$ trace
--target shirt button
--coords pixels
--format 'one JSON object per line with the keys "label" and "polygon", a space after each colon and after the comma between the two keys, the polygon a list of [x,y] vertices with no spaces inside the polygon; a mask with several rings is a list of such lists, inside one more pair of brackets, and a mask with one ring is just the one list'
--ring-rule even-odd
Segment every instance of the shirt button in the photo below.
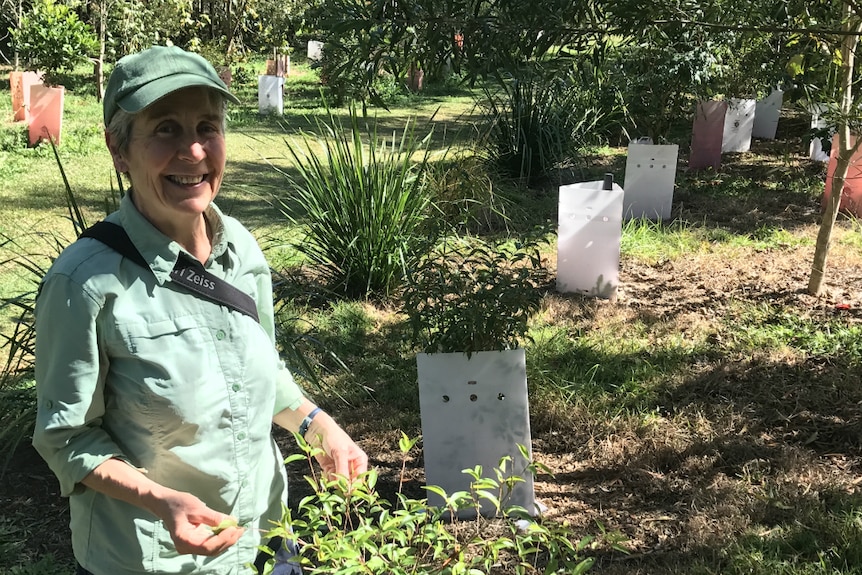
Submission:
{"label": "shirt button", "polygon": [[239,384],[233,384],[234,385],[232,387],[233,391],[237,392],[241,389],[241,385]]}
{"label": "shirt button", "polygon": [[216,334],[217,341],[218,340],[223,340],[226,334],[225,333],[223,330],[219,330]]}
{"label": "shirt button", "polygon": [[53,407],[53,401],[51,400],[46,400],[44,406],[48,409],[52,409]]}
{"label": "shirt button", "polygon": [[238,440],[244,440],[246,436],[247,435],[243,432],[239,432],[236,437],[237,437]]}

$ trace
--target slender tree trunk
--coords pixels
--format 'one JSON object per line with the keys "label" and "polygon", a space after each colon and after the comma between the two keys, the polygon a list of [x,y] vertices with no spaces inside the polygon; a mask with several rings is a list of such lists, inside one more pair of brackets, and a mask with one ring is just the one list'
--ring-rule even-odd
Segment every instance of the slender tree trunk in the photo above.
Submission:
{"label": "slender tree trunk", "polygon": [[97,92],[97,101],[102,102],[104,95],[104,66],[106,47],[108,0],[100,0],[98,5],[99,15],[99,53],[98,58],[95,64],[95,77]]}
{"label": "slender tree trunk", "polygon": [[845,35],[841,45],[842,62],[841,73],[841,82],[840,120],[838,124],[838,148],[836,156],[836,166],[832,178],[830,195],[822,217],[815,248],[814,259],[808,286],[808,292],[813,295],[819,295],[822,291],[826,273],[827,258],[835,222],[839,211],[841,198],[851,159],[859,144],[851,134],[848,119],[853,107],[852,83],[855,60],[855,53],[859,40],[858,35],[862,29],[862,22],[855,18],[850,3],[844,2],[843,9],[844,28],[851,34]]}
{"label": "slender tree trunk", "polygon": [[[20,28],[23,17],[23,0],[18,0],[17,7],[17,27]],[[14,70],[20,70],[20,59],[19,52],[16,47],[14,50]]]}

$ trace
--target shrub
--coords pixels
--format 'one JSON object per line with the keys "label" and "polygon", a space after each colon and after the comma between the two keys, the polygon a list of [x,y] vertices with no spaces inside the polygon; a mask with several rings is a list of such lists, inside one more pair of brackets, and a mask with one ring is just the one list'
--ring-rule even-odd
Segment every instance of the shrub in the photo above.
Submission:
{"label": "shrub", "polygon": [[[502,479],[507,461],[502,461],[495,479],[481,479],[481,468],[466,471],[473,479],[470,492],[445,493],[431,485],[428,490],[439,491],[447,503],[444,508],[429,507],[426,499],[410,499],[399,490],[394,504],[376,493],[377,474],[373,469],[351,485],[343,478],[332,480],[315,476],[314,471],[306,478],[315,492],[299,502],[297,514],[287,508],[281,521],[266,537],[280,536],[297,542],[300,550],[299,559],[307,575],[340,574],[344,573],[402,575],[479,575],[498,572],[504,564],[515,574],[535,573],[569,575],[586,573],[594,560],[580,558],[581,551],[594,540],[591,536],[573,542],[570,528],[531,517],[521,508],[505,508],[504,502],[510,479]],[[489,520],[480,517],[465,523],[454,519],[459,509],[479,507],[481,499],[490,501],[500,513],[495,537],[485,530]],[[288,459],[307,458],[311,462],[318,451],[296,437],[305,454],[298,454]],[[402,434],[399,445],[404,458],[417,442]],[[528,463],[529,470],[535,473],[538,464]]]}
{"label": "shrub", "polygon": [[429,199],[423,184],[423,175],[428,159],[430,134],[420,141],[415,138],[412,124],[406,126],[400,136],[386,140],[378,135],[376,121],[359,117],[354,106],[349,111],[350,125],[346,128],[330,113],[328,123],[318,122],[318,128],[322,135],[317,139],[317,150],[307,136],[304,148],[287,144],[298,171],[298,177],[283,171],[294,193],[289,202],[278,200],[283,214],[292,222],[304,228],[305,238],[294,247],[310,260],[336,292],[351,297],[388,296],[402,279],[404,267],[413,266],[427,243],[427,220]]}
{"label": "shrub", "polygon": [[480,241],[455,238],[446,241],[420,261],[411,271],[403,297],[403,309],[411,326],[413,342],[428,352],[460,352],[470,354],[479,351],[495,351],[516,348],[527,334],[530,318],[540,307],[545,287],[550,277],[538,248],[544,239],[532,239],[524,243],[485,243]]}
{"label": "shrub", "polygon": [[459,233],[488,233],[509,231],[510,211],[513,206],[512,193],[505,185],[494,181],[479,157],[469,153],[455,158],[435,162],[429,166],[426,173],[427,185],[435,206],[444,221]]}
{"label": "shrub", "polygon": [[21,149],[27,148],[29,144],[29,136],[27,124],[22,122],[14,124],[0,124],[0,152],[14,152]]}
{"label": "shrub", "polygon": [[16,48],[33,69],[41,69],[45,71],[44,84],[49,85],[55,84],[57,73],[72,70],[76,64],[87,60],[88,55],[96,53],[98,49],[98,41],[88,24],[80,21],[75,12],[65,5],[56,3],[52,0],[40,0],[34,4],[32,12],[23,17],[19,28],[11,30],[13,42]]}

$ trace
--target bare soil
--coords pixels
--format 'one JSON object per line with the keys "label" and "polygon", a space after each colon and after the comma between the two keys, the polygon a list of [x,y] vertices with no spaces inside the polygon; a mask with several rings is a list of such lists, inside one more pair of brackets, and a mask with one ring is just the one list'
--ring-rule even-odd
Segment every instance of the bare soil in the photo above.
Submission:
{"label": "bare soil", "polygon": [[[547,405],[532,405],[533,455],[554,472],[536,478],[536,499],[547,507],[546,517],[569,524],[574,538],[597,534],[600,528],[623,535],[629,555],[620,554],[601,542],[585,552],[598,558],[592,572],[610,575],[685,573],[692,561],[712,561],[717,574],[726,558],[721,549],[747,529],[766,529],[788,519],[797,507],[816,505],[825,498],[853,498],[862,482],[862,388],[859,368],[842,361],[764,351],[737,353],[731,341],[716,343],[728,352],[703,358],[684,382],[669,382],[650,419],[612,414],[599,421],[575,407],[564,414]],[[817,198],[806,199],[791,190],[794,174],[825,172],[825,166],[804,159],[798,141],[756,142],[754,153],[728,157],[720,173],[751,174],[754,180],[783,179],[774,195],[753,194],[732,199],[699,197],[685,190],[688,175],[682,158],[673,216],[749,234],[765,225],[778,226],[813,241],[801,247],[744,250],[731,260],[720,248],[669,261],[645,262],[623,259],[620,271],[621,290],[615,302],[549,294],[547,308],[574,323],[648,321],[656,333],[733,339],[733,330],[723,329],[740,303],[762,303],[799,318],[854,324],[862,323],[862,250],[836,241],[830,254],[825,294],[816,297],[806,294],[820,214]],[[21,447],[0,484],[0,505],[20,529],[26,553],[52,552],[68,559],[67,508],[48,469],[28,446]],[[381,470],[381,491],[396,489],[401,465],[397,429],[377,425],[388,419],[380,406],[336,414]],[[421,456],[408,462],[405,490],[419,497],[423,480]],[[299,466],[291,468],[296,487],[304,470]],[[842,219],[837,238],[854,225]],[[595,158],[596,167],[609,160]]]}

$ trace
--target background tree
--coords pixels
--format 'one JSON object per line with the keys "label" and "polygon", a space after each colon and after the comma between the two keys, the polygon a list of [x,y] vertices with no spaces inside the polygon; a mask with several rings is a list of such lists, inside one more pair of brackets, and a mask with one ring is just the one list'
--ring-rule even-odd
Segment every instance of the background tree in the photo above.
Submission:
{"label": "background tree", "polygon": [[565,58],[597,39],[592,29],[601,16],[593,2],[572,2],[568,0],[550,0],[540,3],[527,3],[510,0],[418,0],[414,2],[400,2],[396,0],[334,0],[322,4],[316,12],[316,27],[324,32],[331,62],[326,69],[326,81],[331,84],[343,83],[358,86],[357,94],[374,96],[373,82],[380,72],[387,72],[397,77],[412,64],[420,66],[433,75],[445,69],[464,74],[470,79],[492,77],[518,68],[526,62],[544,58],[551,53]]}
{"label": "background tree", "polygon": [[0,60],[11,64],[17,69],[20,65],[18,53],[13,49],[11,32],[20,26],[20,22],[25,10],[29,9],[29,5],[22,0],[0,0]]}
{"label": "background tree", "polygon": [[[832,48],[834,67],[838,69],[837,80],[837,94],[826,84],[819,94],[824,102],[831,103],[829,115],[837,127],[837,141],[836,164],[831,183],[831,193],[823,211],[808,287],[809,294],[820,295],[826,275],[827,259],[835,222],[840,209],[841,197],[850,164],[859,146],[858,131],[862,124],[861,99],[853,93],[857,83],[855,55],[862,29],[862,8],[851,2],[841,2],[840,15],[836,18],[820,21],[831,22],[840,33],[818,35],[823,45]],[[814,5],[823,13],[828,14],[828,8],[823,1]]]}
{"label": "background tree", "polygon": [[19,28],[12,31],[12,37],[15,48],[30,69],[45,71],[43,80],[46,85],[57,84],[59,73],[70,70],[77,64],[88,59],[98,48],[97,40],[90,27],[79,19],[77,14],[67,5],[57,3],[53,0],[39,0],[33,7],[31,11],[23,16]]}

